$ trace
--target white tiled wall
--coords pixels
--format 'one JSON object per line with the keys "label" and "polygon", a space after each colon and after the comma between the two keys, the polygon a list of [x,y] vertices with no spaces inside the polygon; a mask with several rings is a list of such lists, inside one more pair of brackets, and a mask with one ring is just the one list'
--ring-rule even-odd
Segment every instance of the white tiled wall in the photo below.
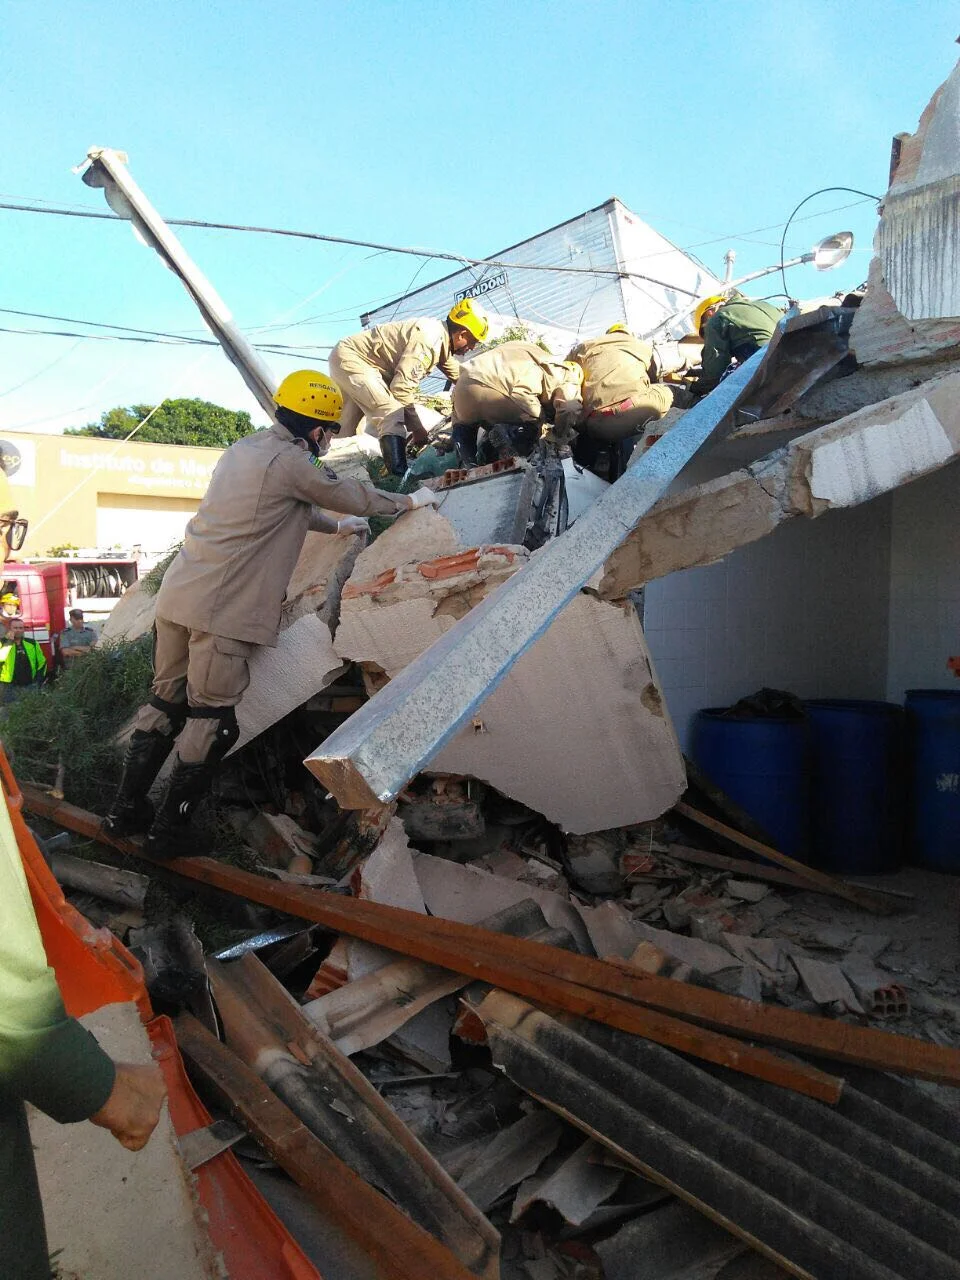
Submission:
{"label": "white tiled wall", "polygon": [[887,697],[900,702],[907,688],[960,688],[960,681],[946,668],[947,657],[960,655],[960,463],[955,464],[895,492],[892,503],[891,576]]}
{"label": "white tiled wall", "polygon": [[649,584],[645,590],[644,621],[646,636],[677,732],[686,749],[692,715],[702,707],[727,705],[764,686],[792,691],[802,697],[831,696],[882,698],[886,692],[890,580],[891,498],[884,497],[857,508],[825,515],[814,521],[796,518],[767,538],[741,549],[716,565],[684,571]]}

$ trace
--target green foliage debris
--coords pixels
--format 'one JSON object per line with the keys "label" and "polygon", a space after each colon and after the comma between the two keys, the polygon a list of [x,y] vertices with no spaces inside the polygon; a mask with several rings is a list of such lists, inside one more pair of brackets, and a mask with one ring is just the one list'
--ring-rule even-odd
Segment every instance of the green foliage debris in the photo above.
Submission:
{"label": "green foliage debris", "polygon": [[141,588],[149,595],[156,595],[160,589],[165,573],[178,554],[183,544],[178,543],[140,579]]}
{"label": "green foliage debris", "polygon": [[3,710],[0,734],[18,779],[49,787],[56,781],[58,766],[63,765],[65,797],[73,804],[103,813],[119,782],[122,752],[113,740],[148,694],[152,676],[152,638],[148,635],[134,642],[107,643],[92,650],[35,695],[25,696]]}

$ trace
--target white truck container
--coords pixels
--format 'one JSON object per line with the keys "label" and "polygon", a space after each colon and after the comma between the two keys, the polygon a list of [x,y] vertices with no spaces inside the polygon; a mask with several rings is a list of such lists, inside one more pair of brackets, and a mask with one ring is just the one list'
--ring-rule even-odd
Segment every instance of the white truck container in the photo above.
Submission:
{"label": "white truck container", "polygon": [[[654,230],[614,197],[595,208],[490,256],[502,266],[469,266],[361,315],[364,326],[421,315],[443,316],[462,297],[478,298],[489,313],[495,337],[521,321],[556,354],[564,354],[578,339],[604,332],[611,324],[622,323],[638,335],[650,330],[696,297],[719,291],[721,283],[707,268]],[[680,337],[692,328],[686,319],[663,336]]]}

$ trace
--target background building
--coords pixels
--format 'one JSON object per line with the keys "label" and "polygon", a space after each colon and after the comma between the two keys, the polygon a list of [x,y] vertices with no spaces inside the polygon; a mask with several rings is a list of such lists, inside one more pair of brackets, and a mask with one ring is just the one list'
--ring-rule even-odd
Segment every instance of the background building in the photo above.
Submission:
{"label": "background building", "polygon": [[20,510],[30,521],[23,556],[39,556],[65,544],[83,548],[139,548],[148,555],[160,553],[182,539],[185,526],[198,507],[222,450],[74,436],[7,432],[0,437],[0,462],[9,479]]}

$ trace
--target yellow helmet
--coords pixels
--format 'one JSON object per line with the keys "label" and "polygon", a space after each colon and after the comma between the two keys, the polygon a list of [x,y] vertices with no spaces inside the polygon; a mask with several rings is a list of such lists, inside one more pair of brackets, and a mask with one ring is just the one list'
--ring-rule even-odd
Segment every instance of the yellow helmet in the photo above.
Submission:
{"label": "yellow helmet", "polygon": [[339,422],[343,407],[343,396],[337,384],[328,376],[318,371],[306,369],[293,372],[283,379],[273,395],[277,405],[307,417],[333,423]]}
{"label": "yellow helmet", "polygon": [[609,327],[606,331],[607,334],[618,333],[629,333],[627,326],[621,323],[615,323]]}
{"label": "yellow helmet", "polygon": [[447,317],[450,322],[465,329],[479,342],[483,342],[487,339],[490,330],[489,321],[484,310],[471,299],[465,298],[453,306]]}
{"label": "yellow helmet", "polygon": [[703,324],[704,314],[708,309],[724,302],[724,295],[711,295],[698,303],[693,315],[693,323],[695,331],[699,333]]}

